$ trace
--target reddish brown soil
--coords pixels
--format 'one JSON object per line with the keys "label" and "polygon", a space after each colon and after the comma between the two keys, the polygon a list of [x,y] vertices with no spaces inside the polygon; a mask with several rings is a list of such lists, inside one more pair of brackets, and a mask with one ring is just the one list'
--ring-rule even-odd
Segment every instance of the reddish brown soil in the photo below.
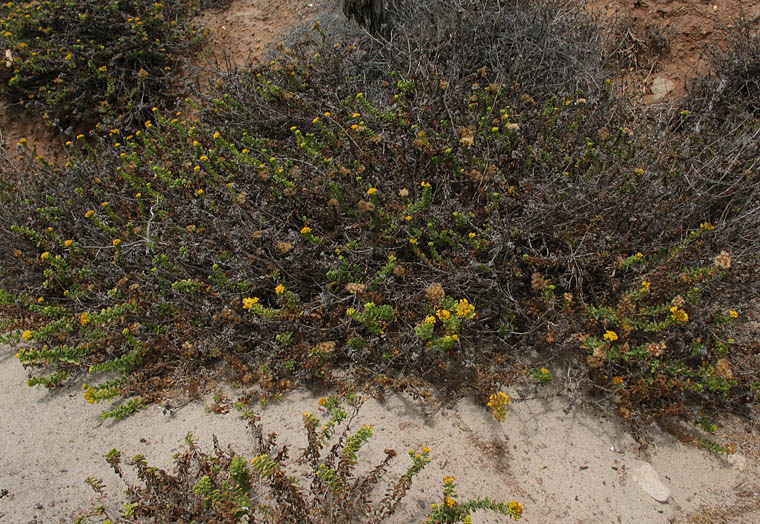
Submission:
{"label": "reddish brown soil", "polygon": [[[725,41],[725,30],[731,28],[743,10],[747,20],[760,16],[760,2],[735,0],[586,0],[586,6],[590,11],[599,13],[613,27],[618,23],[618,49],[628,57],[628,64],[621,64],[622,79],[619,85],[627,97],[635,101],[650,104],[665,100],[671,100],[683,94],[688,80],[706,72],[709,66],[706,60],[705,49],[710,46],[721,46]],[[657,94],[657,84],[661,85],[668,95]]]}

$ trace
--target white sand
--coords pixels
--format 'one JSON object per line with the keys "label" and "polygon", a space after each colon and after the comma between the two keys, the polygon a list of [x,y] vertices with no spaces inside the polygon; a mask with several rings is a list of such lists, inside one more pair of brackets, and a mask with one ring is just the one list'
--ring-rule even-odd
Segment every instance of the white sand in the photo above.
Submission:
{"label": "white sand", "polygon": [[[367,399],[354,427],[364,423],[374,424],[375,436],[362,451],[360,465],[382,459],[384,447],[398,450],[395,473],[408,465],[407,449],[430,446],[433,462],[419,476],[392,523],[420,522],[432,502],[438,502],[442,476],[455,475],[461,497],[484,495],[507,502],[516,498],[524,504],[525,523],[648,523],[687,522],[686,517],[701,506],[722,515],[720,519],[694,522],[760,523],[757,493],[757,459],[749,460],[743,470],[718,457],[684,445],[653,428],[649,449],[644,455],[616,419],[571,404],[563,396],[527,401],[516,400],[501,425],[481,406],[463,400],[452,410],[443,409],[426,418],[420,403],[395,394],[382,403]],[[103,454],[115,446],[125,458],[141,452],[152,466],[171,467],[171,455],[181,448],[186,432],[193,432],[203,450],[211,450],[211,434],[249,458],[253,451],[246,427],[234,409],[223,416],[207,412],[203,403],[193,403],[167,416],[161,406],[151,406],[121,423],[103,422],[98,417],[103,406],[89,405],[74,387],[49,391],[25,386],[26,372],[13,356],[12,348],[0,347],[0,408],[3,422],[0,426],[0,489],[9,490],[0,500],[0,524],[69,522],[95,499],[95,493],[82,481],[89,476],[100,477],[107,486],[108,498],[103,502],[112,504],[124,487],[103,460]],[[306,443],[300,415],[305,408],[317,413],[317,398],[305,391],[297,391],[264,409],[258,408],[266,431],[277,431],[280,444],[291,444],[291,457]],[[634,481],[631,472],[645,460],[650,462],[672,495],[666,504],[655,501]],[[507,517],[481,514],[473,522],[508,522]],[[551,393],[552,385],[538,392]]]}

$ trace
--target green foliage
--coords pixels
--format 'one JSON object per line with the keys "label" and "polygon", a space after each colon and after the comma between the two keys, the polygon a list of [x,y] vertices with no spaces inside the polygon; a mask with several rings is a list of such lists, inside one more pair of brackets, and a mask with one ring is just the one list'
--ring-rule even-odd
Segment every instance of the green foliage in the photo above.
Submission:
{"label": "green foliage", "polygon": [[[174,473],[149,466],[143,456],[137,455],[128,462],[137,472],[139,484],[129,484],[122,471],[120,453],[114,449],[106,455],[106,460],[127,485],[131,499],[119,516],[107,515],[113,522],[129,522],[133,518],[161,522],[177,519],[189,522],[237,523],[241,521],[283,524],[295,521],[314,524],[384,523],[393,515],[410,488],[413,479],[431,462],[430,449],[409,450],[411,463],[385,490],[379,491],[397,454],[394,450],[386,449],[384,459],[365,473],[355,474],[360,457],[359,451],[372,438],[372,427],[366,425],[355,431],[349,426],[358,413],[361,402],[357,397],[348,394],[321,399],[320,405],[333,423],[326,434],[316,415],[306,411],[302,416],[309,444],[301,455],[290,461],[287,444],[278,448],[274,432],[266,437],[257,417],[250,412],[243,414],[251,429],[256,454],[249,462],[230,448],[225,451],[213,437],[213,455],[203,452],[189,433],[185,441],[186,449],[175,455]],[[473,511],[486,510],[508,515],[517,520],[522,515],[522,505],[516,502],[503,504],[480,498],[452,504],[456,496],[452,477],[444,478],[444,503],[435,505],[426,522],[463,522]],[[98,493],[102,492],[103,482],[90,477],[86,482]],[[352,414],[347,417],[342,405],[348,399]]]}
{"label": "green foliage", "polygon": [[[454,36],[432,46],[434,35],[413,30],[424,16],[397,27],[406,49],[376,38],[349,39],[317,29],[255,69],[225,72],[211,90],[197,93],[192,117],[158,109],[135,132],[118,131],[69,145],[67,162],[59,166],[29,160],[22,168],[0,162],[0,178],[16,181],[0,188],[0,279],[3,314],[14,322],[25,345],[18,358],[49,376],[118,372],[128,380],[130,394],[156,397],[150,378],[192,373],[220,358],[234,362],[241,375],[275,393],[296,383],[349,384],[356,381],[401,389],[421,381],[484,397],[533,351],[545,353],[552,339],[568,349],[579,339],[587,354],[585,380],[606,392],[613,379],[617,398],[629,410],[659,413],[690,403],[734,408],[756,393],[759,377],[751,341],[741,329],[756,294],[760,233],[757,121],[713,121],[699,105],[660,115],[659,125],[638,120],[602,81],[595,52],[577,44],[599,38],[599,29],[580,11],[547,1],[527,4],[472,0],[460,19],[441,19]],[[513,37],[523,63],[505,63],[501,47]],[[528,53],[534,35],[542,35],[545,53]],[[462,317],[454,312],[463,299],[474,308]],[[581,33],[557,31],[566,23],[577,23]],[[566,50],[579,58],[563,64]],[[532,23],[545,30],[525,33]],[[545,8],[546,17],[527,16]],[[553,83],[554,65],[562,72]]]}
{"label": "green foliage", "polygon": [[0,46],[6,51],[6,66],[0,72],[0,93],[12,101],[44,114],[46,120],[62,130],[71,125],[88,125],[107,118],[126,128],[133,128],[149,119],[151,106],[171,106],[177,93],[171,88],[181,59],[197,49],[206,36],[201,30],[188,22],[199,9],[198,0],[183,0],[167,2],[145,2],[137,0],[86,0],[74,2],[67,0],[51,0],[42,2],[9,2],[2,7],[0,22]]}

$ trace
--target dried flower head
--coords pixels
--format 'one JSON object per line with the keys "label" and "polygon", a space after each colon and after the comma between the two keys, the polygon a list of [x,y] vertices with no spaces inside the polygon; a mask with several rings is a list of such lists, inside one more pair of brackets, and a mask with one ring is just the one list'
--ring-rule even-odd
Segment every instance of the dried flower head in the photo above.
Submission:
{"label": "dried flower head", "polygon": [[730,365],[726,359],[719,359],[716,364],[715,369],[716,374],[721,378],[728,380],[733,379],[734,375]]}
{"label": "dried flower head", "polygon": [[425,290],[425,295],[429,301],[435,304],[439,304],[445,297],[445,292],[442,285],[440,283],[434,282],[428,286]]}
{"label": "dried flower head", "polygon": [[277,249],[281,254],[285,254],[287,253],[293,249],[293,245],[289,242],[285,241],[279,241],[275,243],[276,250]]}
{"label": "dried flower head", "polygon": [[375,204],[371,202],[365,201],[364,199],[360,199],[357,206],[358,210],[362,212],[370,212],[374,211],[375,207]]}
{"label": "dried flower head", "polygon": [[714,263],[716,267],[726,270],[730,269],[731,265],[731,259],[729,254],[725,251],[721,251],[715,259]]}
{"label": "dried flower head", "polygon": [[648,353],[653,356],[658,357],[662,355],[665,351],[667,347],[664,341],[660,341],[658,342],[649,342],[644,346]]}
{"label": "dried flower head", "polygon": [[359,283],[355,283],[351,282],[346,284],[344,289],[348,292],[352,294],[356,294],[363,293],[366,289],[365,284]]}

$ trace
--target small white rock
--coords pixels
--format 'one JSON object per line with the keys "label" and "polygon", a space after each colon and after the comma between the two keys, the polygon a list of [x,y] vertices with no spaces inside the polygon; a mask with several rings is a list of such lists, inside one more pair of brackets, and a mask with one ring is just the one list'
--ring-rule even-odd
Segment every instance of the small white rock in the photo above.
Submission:
{"label": "small white rock", "polygon": [[650,464],[646,463],[642,463],[641,465],[634,469],[633,474],[634,479],[646,493],[659,502],[666,503],[670,496],[670,489],[662,483],[658,474]]}
{"label": "small white rock", "polygon": [[650,87],[652,94],[653,101],[657,101],[662,99],[668,94],[675,89],[676,86],[674,81],[664,77],[659,76],[654,78]]}
{"label": "small white rock", "polygon": [[747,464],[747,459],[743,456],[737,453],[734,453],[727,456],[727,462],[737,469],[739,471],[745,471]]}

